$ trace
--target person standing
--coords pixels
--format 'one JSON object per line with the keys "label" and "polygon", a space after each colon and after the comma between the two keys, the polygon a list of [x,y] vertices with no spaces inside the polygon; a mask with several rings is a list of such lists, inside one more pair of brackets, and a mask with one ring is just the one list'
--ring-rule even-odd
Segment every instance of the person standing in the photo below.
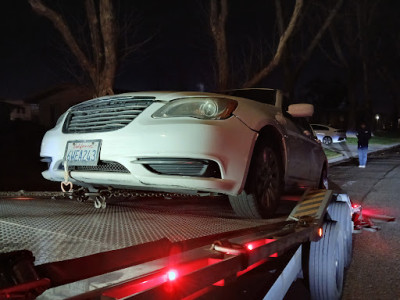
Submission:
{"label": "person standing", "polygon": [[369,139],[371,138],[371,131],[369,130],[364,122],[362,122],[358,131],[357,130],[358,146],[359,164],[359,168],[366,168]]}

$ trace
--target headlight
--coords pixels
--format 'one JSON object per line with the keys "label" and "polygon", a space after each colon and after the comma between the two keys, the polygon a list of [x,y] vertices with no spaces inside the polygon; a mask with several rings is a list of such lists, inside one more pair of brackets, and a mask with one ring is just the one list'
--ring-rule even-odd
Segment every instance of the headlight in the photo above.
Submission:
{"label": "headlight", "polygon": [[154,118],[162,118],[185,117],[191,117],[201,119],[217,120],[221,119],[225,119],[231,116],[232,112],[234,111],[237,106],[237,102],[234,100],[223,98],[216,98],[200,97],[198,98],[186,98],[178,99],[171,101],[161,108],[155,112],[152,116]]}

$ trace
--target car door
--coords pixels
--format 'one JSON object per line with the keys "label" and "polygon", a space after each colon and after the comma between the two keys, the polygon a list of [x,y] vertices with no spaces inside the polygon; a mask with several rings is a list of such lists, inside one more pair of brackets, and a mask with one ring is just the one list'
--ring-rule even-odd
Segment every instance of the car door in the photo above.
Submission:
{"label": "car door", "polygon": [[286,141],[287,153],[286,183],[289,188],[296,188],[317,187],[322,166],[321,163],[321,146],[316,140],[311,128],[304,118],[289,118],[286,127],[287,133],[285,137]]}
{"label": "car door", "polygon": [[309,175],[310,187],[319,187],[319,185],[322,173],[323,166],[326,158],[322,147],[321,142],[319,142],[317,137],[315,136],[311,126],[306,121],[303,126],[307,127],[310,133],[305,141],[307,150],[309,154],[309,168],[310,166]]}

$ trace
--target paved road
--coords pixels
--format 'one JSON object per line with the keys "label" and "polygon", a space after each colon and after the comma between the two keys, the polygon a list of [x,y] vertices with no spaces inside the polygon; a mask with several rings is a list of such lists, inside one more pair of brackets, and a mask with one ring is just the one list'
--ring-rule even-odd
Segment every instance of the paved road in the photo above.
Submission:
{"label": "paved road", "polygon": [[398,221],[400,217],[400,201],[399,197],[400,191],[400,149],[374,155],[370,155],[366,169],[360,169],[356,159],[341,165],[337,165],[331,168],[330,173],[331,187],[343,188],[354,202],[362,204],[366,213],[371,213],[387,215],[395,217],[397,221],[388,223],[386,222],[374,223],[382,228],[377,232],[364,231],[360,234],[354,235],[354,241],[353,260],[347,274],[343,299],[400,299],[400,225]]}

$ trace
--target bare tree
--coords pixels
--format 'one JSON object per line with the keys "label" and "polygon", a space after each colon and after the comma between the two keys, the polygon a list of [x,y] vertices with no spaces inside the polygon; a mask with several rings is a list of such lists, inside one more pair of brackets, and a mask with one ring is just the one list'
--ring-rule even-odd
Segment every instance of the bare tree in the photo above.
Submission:
{"label": "bare tree", "polygon": [[[284,20],[282,4],[280,0],[275,0],[276,17],[277,23],[279,41],[272,53],[270,60],[265,60],[266,54],[254,54],[254,43],[248,42],[250,49],[251,58],[246,60],[244,54],[241,64],[244,66],[235,68],[236,71],[243,69],[244,71],[253,70],[253,75],[242,74],[242,78],[246,78],[245,82],[240,85],[245,88],[254,86],[273,72],[278,66],[283,65],[285,70],[287,90],[291,91],[305,64],[308,60],[339,10],[344,0],[335,1],[334,7],[329,9],[329,13],[325,18],[317,31],[313,33],[312,37],[306,49],[296,49],[300,54],[295,58],[289,54],[290,41],[293,40],[302,27],[306,6],[304,0],[296,0],[288,22]],[[229,61],[229,52],[226,33],[226,22],[228,14],[227,0],[210,0],[210,12],[209,17],[211,30],[214,41],[216,51],[217,77],[217,85],[219,89],[223,89],[227,87],[231,75]],[[248,65],[251,63],[264,62],[257,67]],[[265,51],[262,47],[258,47],[257,51]]]}
{"label": "bare tree", "polygon": [[41,0],[28,0],[32,8],[36,13],[49,19],[60,33],[71,51],[76,58],[81,68],[87,73],[96,95],[97,96],[113,94],[113,90],[114,80],[117,68],[116,29],[112,0],[100,0],[97,10],[94,0],[85,0],[85,4],[86,14],[89,26],[91,42],[91,53],[86,53],[72,32],[62,14],[57,12],[49,7]]}
{"label": "bare tree", "polygon": [[[343,69],[347,85],[348,113],[348,127],[353,129],[356,125],[357,118],[364,118],[366,122],[371,117],[372,109],[372,101],[370,89],[371,68],[378,70],[378,74],[382,75],[386,72],[381,72],[383,67],[378,60],[379,55],[376,55],[380,47],[378,26],[383,20],[383,18],[378,17],[379,11],[376,6],[383,4],[378,1],[364,0],[346,3],[346,9],[342,11],[332,23],[329,28],[329,34],[332,45],[333,53],[326,49],[320,45],[322,51],[330,61]],[[357,87],[361,87],[363,101],[357,101],[356,93]]]}
{"label": "bare tree", "polygon": [[[298,25],[299,20],[301,16],[304,5],[304,0],[296,0],[295,6],[291,17],[289,23],[286,28],[281,35],[279,41],[277,48],[273,57],[267,65],[262,68],[250,79],[243,84],[243,87],[251,87],[257,84],[264,78],[268,75],[280,64],[289,40],[293,34],[295,30]],[[283,27],[282,17],[278,17],[280,31]],[[278,14],[282,10],[277,9]]]}
{"label": "bare tree", "polygon": [[226,35],[226,30],[225,30],[228,13],[228,7],[227,0],[210,0],[210,13],[209,18],[211,33],[214,40],[216,51],[217,75],[217,89],[221,90],[225,90],[227,88],[228,84],[229,69],[228,54]]}
{"label": "bare tree", "polygon": [[279,32],[280,32],[280,38],[278,46],[272,60],[249,80],[244,83],[244,87],[250,87],[259,83],[262,79],[266,77],[279,65],[283,63],[285,65],[287,80],[287,89],[292,92],[294,85],[304,66],[309,59],[338,12],[342,5],[344,0],[338,0],[323,21],[317,32],[312,35],[312,38],[306,49],[296,49],[301,52],[295,63],[295,67],[291,66],[290,62],[286,61],[282,61],[285,59],[290,60],[290,56],[285,54],[289,46],[289,40],[294,36],[296,32],[302,25],[301,19],[305,13],[304,4],[304,0],[297,0],[289,22],[285,29],[282,13],[282,9],[280,1],[275,1]]}
{"label": "bare tree", "polygon": [[340,9],[343,4],[344,0],[338,0],[334,6],[330,11],[328,15],[324,20],[321,27],[319,29],[312,39],[309,45],[302,55],[300,60],[296,67],[294,74],[295,77],[298,77],[305,64],[309,59],[313,52],[320,42],[323,36],[331,24],[338,13]]}

